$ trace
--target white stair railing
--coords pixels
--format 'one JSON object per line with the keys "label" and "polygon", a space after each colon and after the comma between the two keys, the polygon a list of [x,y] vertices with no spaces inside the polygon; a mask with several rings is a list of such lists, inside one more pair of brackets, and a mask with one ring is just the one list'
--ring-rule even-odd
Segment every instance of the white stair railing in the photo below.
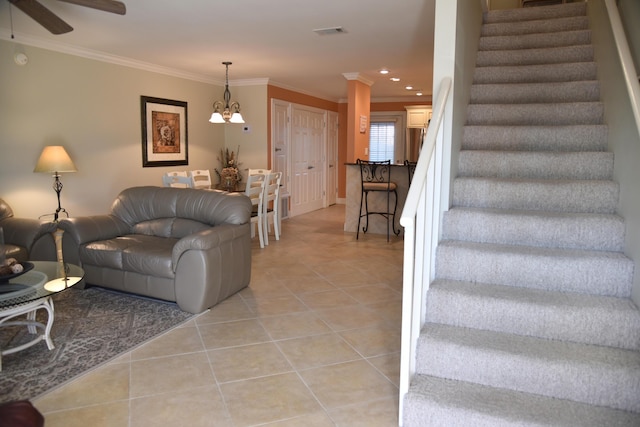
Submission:
{"label": "white stair railing", "polygon": [[617,52],[620,59],[625,81],[630,98],[631,105],[639,134],[640,132],[640,84],[638,81],[638,77],[624,29],[618,8],[615,0],[605,0],[605,5],[608,13],[612,31],[616,45]]}
{"label": "white stair railing", "polygon": [[404,397],[408,391],[411,379],[415,371],[415,363],[417,342],[424,319],[425,295],[430,282],[435,250],[438,241],[437,224],[440,215],[433,215],[439,205],[436,199],[440,183],[436,171],[434,154],[437,140],[444,117],[445,107],[451,91],[452,79],[448,77],[443,79],[433,109],[433,113],[419,157],[401,216],[400,223],[404,228],[403,294],[400,378],[399,387],[399,423],[402,424]]}

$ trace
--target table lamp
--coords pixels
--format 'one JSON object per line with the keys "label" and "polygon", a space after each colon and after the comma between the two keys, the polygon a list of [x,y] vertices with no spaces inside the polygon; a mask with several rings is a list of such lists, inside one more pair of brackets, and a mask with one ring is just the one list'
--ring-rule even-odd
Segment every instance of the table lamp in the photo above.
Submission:
{"label": "table lamp", "polygon": [[60,173],[77,172],[77,170],[73,162],[67,153],[63,146],[46,146],[42,152],[35,167],[34,172],[53,173],[54,181],[52,186],[57,195],[58,206],[54,214],[54,221],[57,222],[60,212],[64,212],[68,217],[68,212],[63,208],[61,207],[60,196],[63,186],[60,180]]}

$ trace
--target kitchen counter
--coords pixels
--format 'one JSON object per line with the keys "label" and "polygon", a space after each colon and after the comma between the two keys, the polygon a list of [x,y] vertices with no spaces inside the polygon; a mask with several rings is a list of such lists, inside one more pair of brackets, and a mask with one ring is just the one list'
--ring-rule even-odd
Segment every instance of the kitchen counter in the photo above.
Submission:
{"label": "kitchen counter", "polygon": [[[361,194],[361,182],[359,166],[355,163],[345,163],[346,167],[346,202],[344,231],[356,233]],[[404,231],[399,222],[400,217],[406,198],[409,186],[408,172],[407,167],[403,164],[391,164],[391,181],[395,182],[397,186],[398,200],[398,205],[395,218],[395,230],[401,229],[401,237]],[[369,217],[369,228],[367,233],[382,234],[386,235],[387,229],[386,218],[380,215],[373,215]],[[369,198],[369,211],[386,210],[386,193],[370,193]],[[394,195],[392,194],[390,199],[391,211],[393,211]],[[361,218],[364,223],[365,218]],[[360,238],[362,238],[362,229]]]}

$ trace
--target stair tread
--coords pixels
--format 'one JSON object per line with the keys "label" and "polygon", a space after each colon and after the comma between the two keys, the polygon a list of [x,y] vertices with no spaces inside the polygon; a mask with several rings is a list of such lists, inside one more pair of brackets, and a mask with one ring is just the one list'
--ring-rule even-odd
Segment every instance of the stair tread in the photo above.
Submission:
{"label": "stair tread", "polygon": [[513,245],[493,243],[483,243],[455,240],[443,240],[437,245],[435,278],[477,282],[558,291],[586,293],[623,297],[629,297],[633,280],[634,262],[620,252],[615,252]]}
{"label": "stair tread", "polygon": [[481,243],[493,243],[531,246],[598,250],[603,251],[622,251],[624,247],[625,222],[623,218],[615,214],[581,213],[556,212],[467,207],[453,207],[444,214],[443,229],[443,240],[466,240]]}
{"label": "stair tread", "polygon": [[[427,321],[471,328],[482,328],[493,331],[514,333],[548,339],[566,340],[583,343],[617,347],[640,351],[640,312],[631,299],[587,294],[570,293],[473,282],[437,279],[430,285],[428,300]],[[437,304],[443,297],[446,302],[446,307]],[[535,317],[531,316],[532,310],[536,313]]]}
{"label": "stair tread", "polygon": [[640,352],[610,347],[544,339],[500,332],[429,323],[422,328],[418,344],[419,373],[473,382],[498,387],[508,387],[521,391],[574,400],[596,405],[609,406],[620,409],[640,412]]}
{"label": "stair tread", "polygon": [[479,44],[479,52],[502,50],[506,50],[547,48],[585,45],[591,42],[591,31],[587,29],[580,30],[538,33],[523,34],[516,37],[510,35],[504,36],[500,35],[492,36],[481,36]]}
{"label": "stair tread", "polygon": [[515,22],[487,23],[483,24],[481,35],[485,36],[502,35],[516,35],[549,32],[555,32],[559,30],[576,30],[588,28],[588,18],[585,16],[570,16],[553,19],[546,19],[533,21]]}
{"label": "stair tread", "polygon": [[524,426],[593,427],[630,427],[640,425],[640,414],[600,407],[593,406],[567,400],[558,399],[527,393],[424,375],[414,375],[409,392],[405,398],[405,411],[403,419],[405,426],[445,426],[460,425],[460,420],[464,420],[464,424],[479,427]]}
{"label": "stair tread", "polygon": [[[583,16],[586,15],[586,3],[580,2],[575,3],[529,8],[494,10],[485,12],[483,22],[487,24],[493,23],[512,22],[535,21],[546,19],[553,19],[567,17]],[[531,25],[535,25],[535,22],[532,22]]]}

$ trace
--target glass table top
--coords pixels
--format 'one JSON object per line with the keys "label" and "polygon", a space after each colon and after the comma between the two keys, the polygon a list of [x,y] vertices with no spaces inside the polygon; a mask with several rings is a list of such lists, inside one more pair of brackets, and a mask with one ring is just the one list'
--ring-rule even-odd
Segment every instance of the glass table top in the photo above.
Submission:
{"label": "glass table top", "polygon": [[52,261],[32,261],[33,269],[21,275],[4,282],[0,282],[0,309],[11,307],[17,305],[23,304],[47,297],[67,289],[81,281],[84,275],[83,269],[78,266],[71,264]]}

